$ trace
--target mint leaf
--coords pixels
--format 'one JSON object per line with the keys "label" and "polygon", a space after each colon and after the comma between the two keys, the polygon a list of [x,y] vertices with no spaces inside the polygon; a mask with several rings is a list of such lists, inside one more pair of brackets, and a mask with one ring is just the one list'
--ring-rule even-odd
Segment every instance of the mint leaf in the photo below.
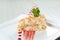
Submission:
{"label": "mint leaf", "polygon": [[32,10],[32,14],[33,13],[35,17],[38,17],[40,12],[39,8],[33,8]]}

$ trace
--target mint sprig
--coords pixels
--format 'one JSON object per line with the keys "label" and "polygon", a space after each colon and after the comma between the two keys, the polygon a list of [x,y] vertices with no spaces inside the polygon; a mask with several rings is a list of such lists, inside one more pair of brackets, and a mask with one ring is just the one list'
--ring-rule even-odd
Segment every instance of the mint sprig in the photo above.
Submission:
{"label": "mint sprig", "polygon": [[39,8],[33,8],[32,10],[32,14],[33,13],[35,17],[38,17],[40,12]]}

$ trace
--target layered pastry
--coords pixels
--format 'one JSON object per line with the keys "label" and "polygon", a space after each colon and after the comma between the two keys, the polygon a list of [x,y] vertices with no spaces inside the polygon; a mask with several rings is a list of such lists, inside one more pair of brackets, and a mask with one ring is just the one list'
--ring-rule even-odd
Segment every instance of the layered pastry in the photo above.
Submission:
{"label": "layered pastry", "polygon": [[18,27],[18,31],[23,32],[23,34],[25,38],[25,40],[34,40],[34,35],[36,31],[39,31],[46,30],[46,19],[44,15],[40,13],[40,11],[38,7],[34,8],[33,8],[30,13],[30,15],[27,15],[29,16],[20,20],[19,21]]}

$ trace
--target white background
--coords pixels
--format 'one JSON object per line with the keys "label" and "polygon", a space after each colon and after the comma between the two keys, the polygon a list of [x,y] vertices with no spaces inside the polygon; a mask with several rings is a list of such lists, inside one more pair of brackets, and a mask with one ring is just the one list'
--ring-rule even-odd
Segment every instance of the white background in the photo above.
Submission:
{"label": "white background", "polygon": [[35,5],[36,5],[40,8],[41,12],[42,13],[51,15],[55,14],[54,15],[53,17],[57,17],[59,20],[60,16],[60,0],[31,0],[33,1],[29,0],[0,0],[0,24],[13,19],[20,15],[20,14],[28,12],[28,10],[29,10]]}

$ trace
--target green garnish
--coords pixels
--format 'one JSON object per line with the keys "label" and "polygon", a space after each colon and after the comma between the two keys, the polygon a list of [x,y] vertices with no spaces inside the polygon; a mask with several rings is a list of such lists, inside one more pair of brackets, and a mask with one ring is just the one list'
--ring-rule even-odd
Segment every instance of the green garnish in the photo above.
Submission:
{"label": "green garnish", "polygon": [[38,17],[40,12],[39,8],[33,8],[32,10],[32,14],[33,13],[35,17]]}

